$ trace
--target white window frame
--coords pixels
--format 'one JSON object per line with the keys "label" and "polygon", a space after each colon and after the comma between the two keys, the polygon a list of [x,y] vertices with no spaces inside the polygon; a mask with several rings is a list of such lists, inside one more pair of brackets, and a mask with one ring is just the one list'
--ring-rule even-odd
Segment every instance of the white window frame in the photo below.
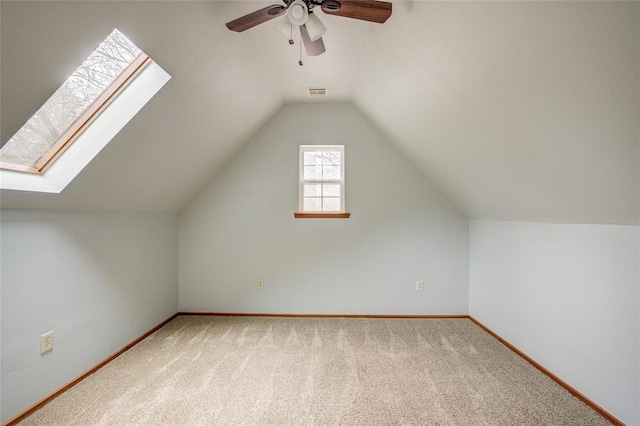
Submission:
{"label": "white window frame", "polygon": [[[303,214],[320,214],[324,215],[341,214],[345,214],[345,149],[344,145],[300,145],[299,158],[299,212]],[[340,179],[322,179],[316,180],[304,179],[304,152],[326,152],[328,151],[339,151],[341,154],[341,164]],[[330,211],[326,210],[312,211],[304,209],[304,187],[305,183],[336,184],[340,185],[340,211]]]}

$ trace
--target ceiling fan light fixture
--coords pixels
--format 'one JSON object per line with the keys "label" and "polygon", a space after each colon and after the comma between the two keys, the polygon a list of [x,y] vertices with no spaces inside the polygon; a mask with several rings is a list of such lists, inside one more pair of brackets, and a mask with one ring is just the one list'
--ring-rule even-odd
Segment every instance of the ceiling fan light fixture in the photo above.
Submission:
{"label": "ceiling fan light fixture", "polygon": [[309,16],[309,12],[307,6],[303,0],[294,0],[288,7],[287,13],[287,17],[292,24],[298,26],[304,25],[307,21]]}
{"label": "ceiling fan light fixture", "polygon": [[318,17],[312,12],[310,12],[306,23],[306,27],[311,40],[311,41],[315,41],[322,37],[326,33],[327,29]]}

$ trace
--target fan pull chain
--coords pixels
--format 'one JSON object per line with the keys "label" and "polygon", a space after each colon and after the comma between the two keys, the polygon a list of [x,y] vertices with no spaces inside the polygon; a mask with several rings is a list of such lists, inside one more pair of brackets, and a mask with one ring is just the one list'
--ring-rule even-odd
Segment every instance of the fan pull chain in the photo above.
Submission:
{"label": "fan pull chain", "polygon": [[292,45],[294,44],[293,35],[293,23],[290,23],[290,35],[289,44]]}
{"label": "fan pull chain", "polygon": [[300,37],[301,39],[299,45],[299,65],[302,66],[303,66],[302,55],[302,34],[301,32]]}

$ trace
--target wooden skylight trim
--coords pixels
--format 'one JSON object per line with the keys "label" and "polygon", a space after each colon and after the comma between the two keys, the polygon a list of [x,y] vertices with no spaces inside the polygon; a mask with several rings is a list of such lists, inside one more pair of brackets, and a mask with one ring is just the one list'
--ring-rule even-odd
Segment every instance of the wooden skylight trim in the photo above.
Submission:
{"label": "wooden skylight trim", "polygon": [[12,163],[0,161],[0,169],[10,170],[14,171],[30,173],[39,174],[43,174],[43,170],[42,172],[34,167],[28,166]]}
{"label": "wooden skylight trim", "polygon": [[36,164],[35,168],[41,174],[73,143],[86,127],[88,127],[102,111],[108,107],[111,103],[147,65],[151,62],[151,58],[142,52],[138,57],[91,106],[78,119],[47,152]]}

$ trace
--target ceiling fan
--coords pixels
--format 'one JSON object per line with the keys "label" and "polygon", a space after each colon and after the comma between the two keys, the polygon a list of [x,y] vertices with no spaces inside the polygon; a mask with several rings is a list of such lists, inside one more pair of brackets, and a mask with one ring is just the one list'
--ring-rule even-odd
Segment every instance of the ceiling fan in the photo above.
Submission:
{"label": "ceiling fan", "polygon": [[[299,27],[304,46],[308,56],[317,56],[325,52],[325,48],[322,38],[327,29],[313,11],[318,5],[322,11],[327,14],[379,23],[384,23],[392,14],[392,3],[383,1],[371,0],[283,0],[284,5],[276,4],[271,5],[226,23],[227,27],[232,31],[241,32],[285,14],[292,26]],[[294,44],[291,38],[288,43]]]}

